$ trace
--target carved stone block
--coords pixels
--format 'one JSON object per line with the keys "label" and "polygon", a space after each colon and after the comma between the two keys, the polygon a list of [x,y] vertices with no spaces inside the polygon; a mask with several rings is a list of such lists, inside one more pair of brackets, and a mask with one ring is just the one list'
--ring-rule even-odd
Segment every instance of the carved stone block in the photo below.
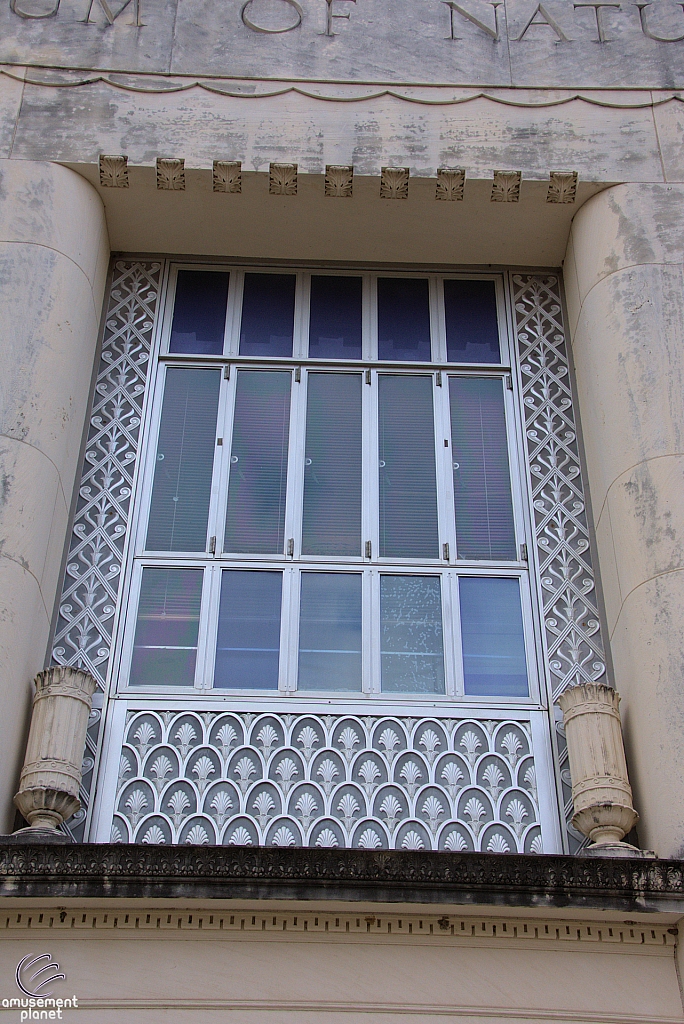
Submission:
{"label": "carved stone block", "polygon": [[100,185],[104,187],[125,188],[129,188],[128,163],[128,157],[125,155],[107,155],[101,154],[99,158],[99,167]]}
{"label": "carved stone block", "polygon": [[353,189],[353,165],[327,165],[325,176],[325,196],[330,197],[352,197]]}
{"label": "carved stone block", "polygon": [[408,167],[382,167],[381,172],[381,176],[380,197],[384,199],[408,199],[409,179],[410,171]]}
{"label": "carved stone block", "polygon": [[18,792],[14,799],[15,804],[32,828],[55,828],[80,808],[79,794],[85,738],[93,695],[97,685],[96,679],[87,672],[65,666],[54,666],[38,674],[29,737]]}
{"label": "carved stone block", "polygon": [[435,200],[448,201],[462,201],[464,197],[465,170],[461,168],[439,168],[437,171],[437,181],[435,195]]}
{"label": "carved stone block", "polygon": [[563,712],[569,757],[574,809],[573,826],[597,844],[619,843],[640,819],[632,805],[632,794],[628,779],[619,712],[619,696],[614,689],[604,684],[584,683],[567,689],[559,696],[559,703]]}
{"label": "carved stone block", "polygon": [[546,202],[553,204],[571,204],[576,201],[578,174],[576,171],[551,171],[549,185],[547,193]]}
{"label": "carved stone block", "polygon": [[185,172],[184,159],[172,158],[157,158],[156,165],[156,178],[158,190],[185,190]]}
{"label": "carved stone block", "polygon": [[270,194],[275,195],[292,196],[297,194],[298,180],[298,164],[276,163],[271,163],[269,170],[269,190]]}
{"label": "carved stone block", "polygon": [[495,170],[490,201],[503,203],[514,202],[518,202],[520,197],[521,172],[517,171]]}
{"label": "carved stone block", "polygon": [[213,191],[224,193],[241,193],[241,162],[237,161],[229,161],[215,160],[213,163]]}

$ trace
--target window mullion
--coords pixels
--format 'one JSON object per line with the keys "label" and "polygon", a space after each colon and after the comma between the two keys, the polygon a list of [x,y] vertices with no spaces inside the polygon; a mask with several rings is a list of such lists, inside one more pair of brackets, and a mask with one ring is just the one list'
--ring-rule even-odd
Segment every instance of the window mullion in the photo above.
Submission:
{"label": "window mullion", "polygon": [[291,405],[286,500],[285,533],[285,553],[289,555],[289,541],[294,540],[292,556],[298,560],[301,556],[304,465],[306,438],[306,402],[308,383],[308,372],[300,371],[298,382],[296,373],[292,378]]}
{"label": "window mullion", "polygon": [[367,371],[371,377],[371,385],[366,384],[366,373],[364,373],[363,396],[364,433],[363,508],[362,520],[363,528],[363,549],[364,559],[368,561],[367,556],[366,542],[371,541],[371,561],[377,560],[379,553],[379,476],[378,471],[379,449],[378,420],[378,373],[374,371]]}
{"label": "window mullion", "polygon": [[373,695],[379,695],[381,691],[381,664],[380,641],[380,572],[373,568],[370,572],[370,605],[369,628],[371,640],[370,645],[370,669],[371,673],[369,691]]}
{"label": "window mullion", "polygon": [[278,694],[287,695],[294,693],[296,689],[299,640],[300,571],[293,566],[286,566],[283,571],[283,580],[281,614],[280,650]]}
{"label": "window mullion", "polygon": [[220,451],[219,460],[219,471],[218,494],[216,518],[216,554],[224,553],[228,489],[232,465],[231,461],[237,378],[237,370],[233,367],[229,380],[224,379],[223,407],[219,406],[219,436],[223,437],[223,445],[218,447]]}
{"label": "window mullion", "polygon": [[[441,561],[453,562],[457,556],[453,490],[452,449],[449,415],[448,375],[441,373],[442,387],[434,387],[434,409],[436,472],[440,547],[439,554]],[[445,544],[449,546],[446,554]]]}
{"label": "window mullion", "polygon": [[216,625],[218,618],[218,592],[217,588],[220,581],[220,569],[214,564],[205,567],[204,574],[198,637],[197,661],[194,685],[194,690],[205,691],[213,686],[213,670],[216,642]]}

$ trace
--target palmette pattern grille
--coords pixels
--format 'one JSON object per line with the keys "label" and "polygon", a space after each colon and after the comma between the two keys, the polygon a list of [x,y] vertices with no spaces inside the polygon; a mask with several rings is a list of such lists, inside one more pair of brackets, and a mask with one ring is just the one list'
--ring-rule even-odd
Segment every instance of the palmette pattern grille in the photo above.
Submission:
{"label": "palmette pattern grille", "polygon": [[[74,526],[67,563],[52,654],[53,664],[63,664],[86,670],[95,677],[101,690],[105,689],[112,642],[112,631],[119,595],[123,551],[129,520],[131,499],[149,365],[150,348],[157,313],[162,263],[116,260],[106,316],[104,337],[90,420]],[[90,797],[92,774],[100,739],[101,712],[94,707],[89,723],[80,792],[81,808],[65,827],[75,838],[82,839]]]}
{"label": "palmette pattern grille", "polygon": [[528,722],[376,716],[130,710],[126,724],[111,841],[156,844],[307,846],[348,848],[542,853],[542,841],[537,804],[536,772]]}

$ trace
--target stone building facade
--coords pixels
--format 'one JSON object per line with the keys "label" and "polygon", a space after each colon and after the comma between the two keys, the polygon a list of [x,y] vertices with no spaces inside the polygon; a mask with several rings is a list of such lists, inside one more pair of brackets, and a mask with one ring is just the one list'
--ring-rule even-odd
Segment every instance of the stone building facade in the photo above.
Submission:
{"label": "stone building facade", "polygon": [[[0,11],[0,490],[1,832],[0,998],[78,998],[62,1015],[85,1022],[364,1020],[682,1022],[679,925],[684,906],[682,490],[684,486],[684,6],[667,0],[633,3],[514,0],[225,0],[10,0]],[[35,676],[53,665],[86,672],[94,689],[82,763],[74,769],[80,807],[60,828],[61,843],[27,839],[13,802],[26,752]],[[574,687],[617,688],[637,825],[613,857],[598,857],[576,822],[581,779],[558,699]],[[29,961],[49,951],[59,976],[40,991]]]}

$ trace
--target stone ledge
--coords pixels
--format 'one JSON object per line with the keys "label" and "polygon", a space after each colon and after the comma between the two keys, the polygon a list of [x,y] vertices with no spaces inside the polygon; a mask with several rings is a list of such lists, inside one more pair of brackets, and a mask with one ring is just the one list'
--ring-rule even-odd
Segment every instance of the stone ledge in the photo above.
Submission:
{"label": "stone ledge", "polygon": [[92,899],[282,899],[479,906],[586,909],[626,912],[684,912],[684,862],[665,860],[588,859],[570,856],[309,849],[104,845],[35,846],[0,845],[0,893],[1,897]]}

